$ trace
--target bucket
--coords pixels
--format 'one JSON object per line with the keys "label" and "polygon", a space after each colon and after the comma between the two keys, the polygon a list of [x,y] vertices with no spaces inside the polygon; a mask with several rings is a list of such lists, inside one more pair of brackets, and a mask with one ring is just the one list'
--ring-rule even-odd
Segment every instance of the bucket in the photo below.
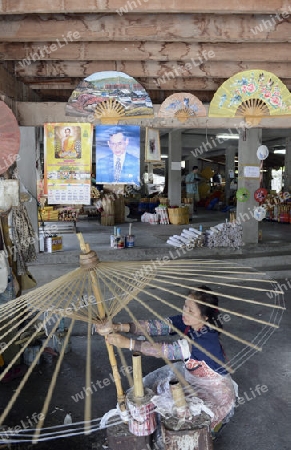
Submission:
{"label": "bucket", "polygon": [[125,238],[125,246],[126,248],[130,248],[134,247],[135,235],[127,235]]}

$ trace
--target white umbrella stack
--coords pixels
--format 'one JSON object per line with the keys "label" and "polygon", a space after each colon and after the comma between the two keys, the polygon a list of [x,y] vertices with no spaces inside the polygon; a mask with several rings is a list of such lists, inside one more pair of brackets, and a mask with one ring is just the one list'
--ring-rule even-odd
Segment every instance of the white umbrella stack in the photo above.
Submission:
{"label": "white umbrella stack", "polygon": [[204,234],[200,231],[194,228],[190,227],[189,229],[184,229],[181,234],[182,235],[174,235],[170,237],[167,241],[167,243],[176,247],[202,247],[204,246],[205,238]]}
{"label": "white umbrella stack", "polygon": [[192,247],[202,247],[204,246],[213,248],[214,247],[223,247],[238,248],[242,246],[242,226],[234,222],[228,222],[219,224],[203,232],[191,227],[188,229],[183,229],[181,235],[172,235],[167,241],[167,243],[179,248]]}
{"label": "white umbrella stack", "polygon": [[242,246],[242,226],[234,222],[229,222],[225,223],[222,223],[210,228],[209,230],[206,230],[205,237],[206,237],[205,242],[205,246],[213,248],[214,247],[225,247],[238,248]]}
{"label": "white umbrella stack", "polygon": [[167,210],[167,206],[162,206],[160,205],[159,207],[155,208],[157,215],[158,213],[159,219],[159,223],[162,224],[169,224],[169,219]]}

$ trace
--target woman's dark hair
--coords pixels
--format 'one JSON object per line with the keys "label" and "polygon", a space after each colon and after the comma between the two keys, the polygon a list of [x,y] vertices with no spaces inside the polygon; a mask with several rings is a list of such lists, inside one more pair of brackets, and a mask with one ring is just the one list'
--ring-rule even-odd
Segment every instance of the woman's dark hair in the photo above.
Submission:
{"label": "woman's dark hair", "polygon": [[[220,318],[220,313],[218,309],[218,297],[210,292],[213,292],[208,286],[202,285],[197,288],[197,291],[191,291],[189,295],[195,300],[196,299],[200,301],[196,303],[199,309],[202,317],[208,317],[208,323],[215,326],[219,328],[223,328],[222,322]],[[204,304],[199,302],[206,302]],[[207,306],[212,305],[214,306]]]}
{"label": "woman's dark hair", "polygon": [[213,305],[217,306],[218,307],[219,300],[217,296],[213,294],[212,295],[212,291],[211,288],[205,285],[201,285],[200,287],[199,285],[197,289],[204,291],[206,291],[210,292],[213,298]]}

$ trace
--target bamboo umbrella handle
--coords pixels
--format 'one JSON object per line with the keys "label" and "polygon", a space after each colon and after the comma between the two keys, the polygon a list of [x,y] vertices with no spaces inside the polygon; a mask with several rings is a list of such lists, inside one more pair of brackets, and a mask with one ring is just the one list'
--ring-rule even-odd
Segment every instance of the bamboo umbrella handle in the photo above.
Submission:
{"label": "bamboo umbrella handle", "polygon": [[134,390],[134,397],[137,398],[143,398],[144,396],[144,390],[142,376],[141,354],[141,353],[137,352],[133,353],[132,357],[133,369]]}
{"label": "bamboo umbrella handle", "polygon": [[83,253],[88,253],[90,251],[90,247],[89,244],[85,243],[85,241],[82,233],[78,232],[80,233],[77,233],[77,236],[79,241],[80,247]]}
{"label": "bamboo umbrella handle", "polygon": [[187,405],[184,393],[181,385],[179,381],[170,381],[170,389],[173,397],[174,403],[178,411],[182,412],[186,410],[187,406]]}
{"label": "bamboo umbrella handle", "polygon": [[114,353],[114,349],[112,345],[106,342],[107,349],[111,366],[114,380],[116,388],[117,394],[117,399],[119,407],[122,412],[126,410],[125,397],[125,395],[121,384],[121,380],[120,375],[118,369],[116,358]]}
{"label": "bamboo umbrella handle", "polygon": [[[114,380],[117,392],[117,399],[119,407],[122,412],[126,410],[125,399],[125,395],[122,387],[116,359],[113,347],[110,343],[106,343],[108,353],[113,375]],[[98,282],[93,271],[90,272],[92,284],[92,288],[94,295],[96,299],[98,311],[100,319],[105,319],[106,314],[99,287]]]}

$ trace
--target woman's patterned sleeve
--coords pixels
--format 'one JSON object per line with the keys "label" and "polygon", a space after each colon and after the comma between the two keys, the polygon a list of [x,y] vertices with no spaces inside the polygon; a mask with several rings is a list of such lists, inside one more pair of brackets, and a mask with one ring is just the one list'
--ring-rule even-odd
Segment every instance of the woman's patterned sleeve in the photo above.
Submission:
{"label": "woman's patterned sleeve", "polygon": [[130,331],[132,334],[141,335],[145,335],[147,334],[151,336],[162,336],[169,335],[171,332],[171,327],[172,323],[170,319],[166,318],[168,319],[160,320],[153,319],[149,320],[142,320],[138,321],[138,324],[134,323],[130,323]]}
{"label": "woman's patterned sleeve", "polygon": [[158,343],[152,344],[148,342],[135,341],[134,348],[135,351],[139,351],[143,354],[147,356],[161,357],[165,358],[169,360],[184,360],[190,358],[190,349],[186,339],[182,339],[177,341],[173,343]]}

